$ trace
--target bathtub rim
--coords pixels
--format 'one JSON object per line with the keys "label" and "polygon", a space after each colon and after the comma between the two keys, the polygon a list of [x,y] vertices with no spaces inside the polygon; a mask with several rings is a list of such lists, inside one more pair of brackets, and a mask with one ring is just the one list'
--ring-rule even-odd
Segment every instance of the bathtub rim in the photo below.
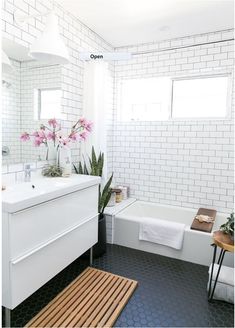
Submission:
{"label": "bathtub rim", "polygon": [[[178,210],[182,209],[188,212],[193,211],[197,211],[200,207],[197,208],[183,207],[178,206],[174,205],[163,204],[155,202],[145,201],[139,199],[135,199],[132,203],[127,205],[125,208],[120,210],[117,214],[119,214],[124,211],[133,206],[137,203],[145,204],[149,204],[152,206],[157,206],[165,208],[178,209]],[[216,215],[219,216],[223,216],[223,217],[228,215],[228,216],[230,215],[229,211],[228,213],[223,212],[219,212],[217,211]],[[208,207],[204,207],[202,208],[206,208]]]}
{"label": "bathtub rim", "polygon": [[[198,209],[194,208],[182,207],[172,205],[164,204],[153,202],[144,201],[136,199],[135,201],[129,204],[124,208],[119,211],[114,215],[115,219],[119,219],[130,220],[136,222],[140,222],[140,220],[136,219],[136,217],[141,218],[145,217],[141,215],[137,216],[133,214],[125,214],[125,210],[126,211],[137,204],[150,205],[153,207],[169,208],[173,210],[177,210],[182,211],[182,210],[188,213],[193,214],[192,216],[192,220],[193,220],[193,215],[196,215]],[[194,233],[194,232],[200,234],[207,234],[208,236],[212,236],[214,231],[218,231],[218,227],[217,227],[210,232],[205,232],[197,230],[192,229],[190,228],[192,223],[192,221],[189,224],[185,223],[186,227],[185,226],[185,231],[188,231]],[[226,219],[229,214],[221,212],[217,212],[215,216],[219,219],[217,220]],[[221,222],[221,224],[223,223],[225,222]]]}

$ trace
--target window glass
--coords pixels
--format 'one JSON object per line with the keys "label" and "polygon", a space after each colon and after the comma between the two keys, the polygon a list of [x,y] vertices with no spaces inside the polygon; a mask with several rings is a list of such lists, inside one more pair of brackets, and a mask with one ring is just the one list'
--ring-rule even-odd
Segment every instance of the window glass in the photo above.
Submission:
{"label": "window glass", "polygon": [[121,83],[120,89],[119,110],[119,118],[124,121],[151,121],[164,120],[169,117],[170,99],[170,79],[163,77],[161,78],[147,78],[124,80]]}
{"label": "window glass", "polygon": [[35,119],[41,120],[40,119],[60,118],[62,117],[61,110],[61,90],[59,89],[35,89],[34,92],[35,115]]}
{"label": "window glass", "polygon": [[228,103],[227,105],[228,93],[228,76],[217,76],[215,77],[206,77],[185,79],[177,80],[173,80],[172,101],[172,117],[175,118],[222,118],[226,117],[227,113]]}

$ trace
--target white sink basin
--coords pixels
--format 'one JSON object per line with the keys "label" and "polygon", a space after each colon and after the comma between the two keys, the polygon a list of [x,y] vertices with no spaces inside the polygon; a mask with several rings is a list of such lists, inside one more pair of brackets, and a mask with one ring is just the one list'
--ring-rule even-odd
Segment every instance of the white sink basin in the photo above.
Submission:
{"label": "white sink basin", "polygon": [[100,178],[95,176],[79,175],[75,174],[68,178],[51,178],[41,177],[33,178],[31,182],[25,182],[18,184],[11,185],[6,187],[6,190],[2,191],[2,207],[4,212],[8,212],[12,213],[35,205],[64,195],[100,183]]}

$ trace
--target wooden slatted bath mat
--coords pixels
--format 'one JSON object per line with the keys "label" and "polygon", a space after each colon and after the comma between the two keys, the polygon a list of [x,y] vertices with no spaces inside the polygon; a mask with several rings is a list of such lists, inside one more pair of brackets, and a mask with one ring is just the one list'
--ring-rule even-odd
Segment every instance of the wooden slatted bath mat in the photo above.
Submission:
{"label": "wooden slatted bath mat", "polygon": [[137,281],[132,280],[97,269],[89,267],[80,275],[31,320],[25,327],[112,327],[119,315],[131,296],[137,286]]}

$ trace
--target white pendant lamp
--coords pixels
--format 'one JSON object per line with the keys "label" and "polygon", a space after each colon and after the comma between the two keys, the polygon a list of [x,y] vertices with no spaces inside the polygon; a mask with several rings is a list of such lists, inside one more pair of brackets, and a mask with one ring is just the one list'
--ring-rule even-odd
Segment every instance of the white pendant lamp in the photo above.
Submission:
{"label": "white pendant lamp", "polygon": [[32,57],[40,61],[43,61],[48,63],[59,64],[65,64],[69,63],[69,56],[68,51],[59,33],[58,23],[58,19],[56,15],[51,11],[47,16],[46,24],[45,29],[41,36],[31,45],[29,53]]}
{"label": "white pendant lamp", "polygon": [[12,65],[8,57],[4,51],[2,49],[2,72],[5,73],[10,73],[14,70]]}

